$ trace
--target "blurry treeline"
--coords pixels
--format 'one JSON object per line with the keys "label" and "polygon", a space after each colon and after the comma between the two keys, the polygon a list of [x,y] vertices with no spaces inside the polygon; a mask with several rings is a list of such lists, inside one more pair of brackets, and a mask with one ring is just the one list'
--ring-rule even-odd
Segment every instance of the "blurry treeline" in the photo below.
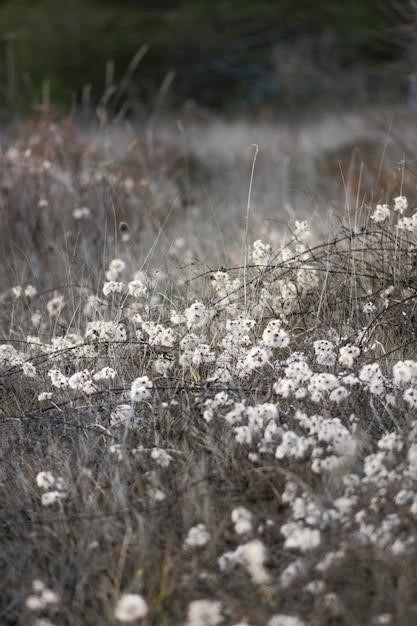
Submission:
{"label": "blurry treeline", "polygon": [[175,106],[191,103],[210,108],[252,107],[261,105],[288,106],[304,106],[322,98],[373,97],[380,93],[393,93],[404,88],[404,75],[399,70],[403,60],[402,46],[397,36],[397,25],[405,18],[400,12],[387,9],[389,3],[379,0],[346,0],[342,3],[325,0],[7,0],[0,3],[0,37],[1,45],[0,108],[23,109],[34,102],[45,101],[64,106],[96,106],[101,101],[111,107],[137,111],[159,102]]}

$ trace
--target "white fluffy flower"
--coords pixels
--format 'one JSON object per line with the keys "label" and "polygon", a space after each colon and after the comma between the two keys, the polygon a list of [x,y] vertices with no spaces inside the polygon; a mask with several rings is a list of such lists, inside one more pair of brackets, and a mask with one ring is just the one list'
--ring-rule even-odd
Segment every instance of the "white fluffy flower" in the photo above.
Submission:
{"label": "white fluffy flower", "polygon": [[332,390],[329,396],[329,400],[338,404],[344,400],[350,395],[350,392],[346,387],[340,386]]}
{"label": "white fluffy flower", "polygon": [[60,599],[59,595],[47,587],[41,580],[35,579],[32,584],[33,593],[27,597],[25,604],[28,610],[33,611],[41,611],[46,610],[49,606],[58,604]]}
{"label": "white fluffy flower", "polygon": [[283,434],[282,441],[280,445],[276,448],[275,455],[277,459],[291,458],[302,459],[311,446],[311,442],[305,436],[299,436],[293,431],[289,430]]}
{"label": "white fluffy flower", "polygon": [[291,521],[285,524],[281,528],[281,532],[285,538],[284,548],[289,549],[294,549],[305,552],[313,550],[319,546],[321,542],[321,534],[319,530],[300,525],[299,523]]}
{"label": "white fluffy flower", "polygon": [[69,377],[68,382],[69,387],[74,390],[82,390],[86,384],[91,378],[90,372],[86,369],[76,373]]}
{"label": "white fluffy flower", "polygon": [[378,363],[374,362],[363,366],[359,372],[359,378],[363,383],[367,384],[369,390],[371,394],[377,395],[381,395],[384,391],[384,378],[380,367]]}
{"label": "white fluffy flower", "polygon": [[97,382],[112,380],[116,377],[116,371],[112,368],[108,367],[104,367],[93,375],[93,380]]}
{"label": "white fluffy flower", "polygon": [[66,495],[64,492],[56,490],[52,490],[54,491],[49,491],[42,494],[41,498],[41,502],[43,506],[47,507],[52,505],[60,501],[66,497]]}
{"label": "white fluffy flower", "polygon": [[233,429],[235,434],[235,438],[238,443],[242,445],[251,445],[253,440],[253,433],[252,429],[248,426],[238,426]]}
{"label": "white fluffy flower", "polygon": [[271,356],[271,352],[267,349],[261,346],[254,346],[247,354],[244,361],[243,372],[251,372],[256,369],[261,367],[266,364],[269,360]]}
{"label": "white fluffy flower", "polygon": [[251,577],[253,582],[260,585],[269,583],[270,577],[265,567],[265,563],[267,556],[266,550],[264,545],[259,539],[255,539],[245,544],[240,545],[233,551],[226,552],[219,557],[218,564],[221,571],[228,571],[235,566],[240,565],[246,569]]}
{"label": "white fluffy flower", "polygon": [[207,545],[211,538],[211,536],[205,525],[201,523],[189,529],[184,544],[187,547],[201,547]]}
{"label": "white fluffy flower", "polygon": [[110,321],[106,321],[96,320],[98,321],[88,322],[85,334],[85,338],[109,342],[110,341],[121,342],[126,341],[127,335],[125,326],[121,323]]}
{"label": "white fluffy flower", "polygon": [[115,281],[118,276],[123,272],[126,266],[125,262],[120,259],[114,259],[110,262],[108,270],[106,273],[106,277],[108,281]]}
{"label": "white fluffy flower", "polygon": [[287,566],[283,571],[280,577],[280,585],[282,589],[286,589],[292,585],[296,580],[304,575],[307,571],[306,562],[304,558],[298,558]]}
{"label": "white fluffy flower", "polygon": [[376,223],[381,223],[385,221],[390,215],[390,209],[388,205],[386,204],[378,204],[375,209],[372,215],[371,216],[371,220],[372,220]]}
{"label": "white fluffy flower", "polygon": [[135,298],[139,298],[146,295],[147,291],[147,287],[142,281],[138,280],[133,280],[128,283],[128,294]]}
{"label": "white fluffy flower", "polygon": [[268,584],[270,580],[270,577],[265,567],[265,562],[267,558],[267,553],[264,544],[259,539],[255,539],[245,544],[241,545],[237,548],[238,557],[240,562],[248,572],[254,583],[259,585]]}
{"label": "white fluffy flower", "polygon": [[215,353],[210,350],[210,346],[208,344],[202,343],[194,349],[192,357],[192,364],[197,367],[203,364],[209,364],[215,362]]}
{"label": "white fluffy flower", "polygon": [[[156,323],[152,322],[143,322],[142,329],[148,334],[149,344],[153,346],[168,347],[173,347],[176,341],[176,337],[174,332],[172,328],[165,327],[161,324]],[[140,335],[137,333],[138,339]],[[139,331],[139,332],[141,336],[141,331]]]}
{"label": "white fluffy flower", "polygon": [[148,615],[148,606],[142,595],[127,593],[121,596],[117,603],[114,614],[117,620],[128,623],[133,622],[139,619],[142,619]]}
{"label": "white fluffy flower", "polygon": [[23,375],[29,378],[35,378],[36,376],[36,369],[33,364],[34,363],[29,362],[25,362],[22,367],[22,371]]}
{"label": "white fluffy flower", "polygon": [[170,320],[171,324],[175,326],[185,323],[185,316],[174,309],[172,311],[171,309]]}
{"label": "white fluffy flower", "polygon": [[334,352],[335,347],[333,343],[329,341],[325,340],[318,340],[313,343],[314,350],[315,352],[316,362],[321,365],[333,365],[336,360],[336,356]]}
{"label": "white fluffy flower", "polygon": [[63,295],[57,295],[47,302],[46,308],[50,317],[55,317],[59,316],[63,309],[65,305],[65,301]]}
{"label": "white fluffy flower", "polygon": [[25,288],[24,293],[27,298],[32,298],[36,296],[37,295],[37,291],[35,287],[31,285],[27,285]]}
{"label": "white fluffy flower", "polygon": [[145,400],[151,397],[151,393],[150,390],[154,387],[152,382],[147,376],[143,376],[134,380],[131,385],[130,397],[133,402],[138,402],[142,400]]}
{"label": "white fluffy flower", "polygon": [[150,486],[147,491],[148,491],[148,495],[151,501],[154,503],[162,502],[166,498],[166,494],[160,489],[159,488]]}
{"label": "white fluffy flower", "polygon": [[377,312],[377,308],[375,304],[374,303],[369,301],[363,305],[362,310],[366,315],[372,316]]}
{"label": "white fluffy flower", "polygon": [[68,379],[60,370],[56,369],[52,369],[48,371],[48,376],[50,377],[52,386],[59,388],[64,388],[68,386]]}
{"label": "white fluffy flower", "polygon": [[187,327],[189,330],[201,327],[206,321],[206,308],[204,304],[200,302],[195,302],[188,307],[184,312]]}
{"label": "white fluffy flower", "polygon": [[339,351],[339,355],[338,362],[342,365],[349,368],[353,367],[354,362],[360,354],[360,348],[357,346],[349,344],[341,347]]}
{"label": "white fluffy flower", "polygon": [[395,198],[394,199],[394,211],[398,211],[401,215],[402,214],[407,210],[408,206],[408,201],[406,197],[404,196],[399,196]]}
{"label": "white fluffy flower", "polygon": [[232,510],[231,517],[232,521],[234,524],[235,532],[240,535],[245,534],[252,531],[252,525],[253,515],[249,510],[244,507],[240,506]]}
{"label": "white fluffy flower", "polygon": [[410,387],[405,390],[403,396],[404,401],[407,403],[410,408],[417,408],[417,387]]}
{"label": "white fluffy flower", "polygon": [[284,348],[288,346],[290,342],[290,338],[288,334],[281,327],[281,320],[271,320],[268,324],[263,333],[262,338],[265,345],[272,348]]}
{"label": "white fluffy flower", "polygon": [[305,241],[306,240],[310,237],[311,231],[309,223],[305,220],[296,220],[295,223],[294,230],[294,234],[297,239],[301,241]]}
{"label": "white fluffy flower", "polygon": [[417,361],[407,360],[401,361],[401,360],[394,364],[393,369],[393,380],[394,384],[400,386],[412,383],[412,384],[417,383]]}
{"label": "white fluffy flower", "polygon": [[169,454],[163,449],[156,447],[152,449],[151,454],[151,458],[160,466],[165,468],[169,466],[173,459],[171,455]]}
{"label": "white fluffy flower", "polygon": [[38,487],[45,490],[49,489],[55,485],[56,481],[55,477],[53,476],[52,472],[48,471],[40,471],[36,476],[36,482]]}
{"label": "white fluffy flower", "polygon": [[21,298],[23,291],[23,290],[22,286],[14,286],[11,291],[12,291],[13,298],[17,299]]}
{"label": "white fluffy flower", "polygon": [[271,247],[269,243],[265,243],[261,240],[257,240],[253,243],[252,256],[252,260],[255,265],[267,265],[270,259],[271,255]]}
{"label": "white fluffy flower", "polygon": [[202,599],[193,601],[189,604],[187,612],[187,619],[186,626],[216,626],[222,622],[223,620],[221,613],[222,607],[220,602],[211,600]]}
{"label": "white fluffy flower", "polygon": [[398,220],[397,225],[397,229],[402,230],[413,233],[417,233],[417,212],[416,212],[410,217],[402,217]]}
{"label": "white fluffy flower", "polygon": [[52,392],[41,392],[38,396],[37,398],[39,402],[47,401],[48,400],[52,399],[53,395]]}

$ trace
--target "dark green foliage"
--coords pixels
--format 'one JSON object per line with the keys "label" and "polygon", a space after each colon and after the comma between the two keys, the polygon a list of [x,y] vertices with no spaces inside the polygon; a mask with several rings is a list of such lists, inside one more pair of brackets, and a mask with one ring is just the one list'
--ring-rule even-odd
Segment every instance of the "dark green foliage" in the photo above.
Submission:
{"label": "dark green foliage", "polygon": [[184,0],[175,2],[72,0],[57,5],[56,0],[8,0],[0,5],[0,38],[4,62],[0,81],[2,101],[10,106],[27,105],[40,95],[42,83],[49,80],[52,101],[66,105],[79,98],[84,86],[92,84],[93,103],[105,92],[105,66],[111,60],[115,65],[115,81],[120,80],[137,50],[144,44],[150,45],[146,57],[129,82],[128,99],[151,103],[168,72],[176,72],[172,93],[177,104],[190,97],[203,105],[243,104],[285,100],[291,81],[281,67],[282,61],[291,66],[295,55],[298,65],[318,66],[305,77],[299,67],[296,71],[301,78],[301,95],[308,95],[315,90],[334,82],[338,70],[367,72],[371,66],[381,68],[399,53],[387,38],[389,23],[377,0],[352,0],[342,5],[325,1],[251,0]]}

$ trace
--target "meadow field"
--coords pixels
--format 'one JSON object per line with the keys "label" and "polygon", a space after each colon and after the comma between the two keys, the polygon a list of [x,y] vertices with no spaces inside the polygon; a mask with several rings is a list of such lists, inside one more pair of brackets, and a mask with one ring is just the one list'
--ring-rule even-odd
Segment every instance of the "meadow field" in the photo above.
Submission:
{"label": "meadow field", "polygon": [[104,119],[87,122],[43,116],[4,127],[0,135],[0,624],[6,626],[103,626],[129,623],[145,626],[409,626],[417,623],[417,184],[415,111],[370,108],[359,113],[334,113],[312,120],[231,120],[200,114],[139,124]]}

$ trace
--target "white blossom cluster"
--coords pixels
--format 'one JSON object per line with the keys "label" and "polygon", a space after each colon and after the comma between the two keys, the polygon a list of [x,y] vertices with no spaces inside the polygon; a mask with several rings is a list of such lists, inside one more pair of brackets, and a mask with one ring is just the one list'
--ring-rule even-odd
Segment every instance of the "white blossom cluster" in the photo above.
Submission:
{"label": "white blossom cluster", "polygon": [[55,477],[51,471],[41,471],[36,476],[36,483],[39,489],[43,491],[41,498],[42,505],[46,507],[53,505],[64,500],[67,496],[67,488],[64,480],[60,477]]}
{"label": "white blossom cluster", "polygon": [[50,589],[39,579],[34,579],[32,585],[32,592],[26,599],[25,603],[28,610],[34,612],[39,611],[43,611],[58,604],[60,602],[60,598],[58,594]]}

